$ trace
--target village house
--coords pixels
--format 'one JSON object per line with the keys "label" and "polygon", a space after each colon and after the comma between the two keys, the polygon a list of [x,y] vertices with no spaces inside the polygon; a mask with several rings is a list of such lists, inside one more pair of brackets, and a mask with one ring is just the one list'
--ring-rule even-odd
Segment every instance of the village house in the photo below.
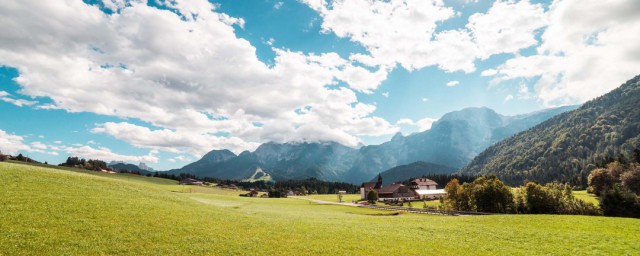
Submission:
{"label": "village house", "polygon": [[369,191],[374,190],[378,193],[378,197],[380,201],[401,200],[406,201],[417,200],[436,199],[447,194],[443,189],[437,189],[438,184],[434,181],[426,178],[420,178],[412,180],[410,188],[400,183],[396,183],[386,186],[382,186],[382,178],[379,174],[377,182],[363,182],[360,188],[361,199],[365,201]]}
{"label": "village house", "polygon": [[380,201],[398,200],[409,201],[415,199],[415,193],[408,187],[400,183],[395,183],[388,186],[384,186],[380,188],[377,192],[378,192],[378,196]]}
{"label": "village house", "polygon": [[435,181],[425,178],[419,178],[411,181],[411,188],[415,193],[416,199],[422,199],[420,200],[431,199],[436,199],[447,194],[443,189],[437,189],[437,184]]}
{"label": "village house", "polygon": [[184,178],[186,179],[182,179],[179,183],[181,185],[202,185],[205,184],[201,181],[196,180],[191,178]]}
{"label": "village house", "polygon": [[376,190],[376,191],[382,187],[382,178],[379,174],[377,182],[370,182],[362,183],[360,190],[361,199],[364,200],[365,200],[368,194],[372,189]]}

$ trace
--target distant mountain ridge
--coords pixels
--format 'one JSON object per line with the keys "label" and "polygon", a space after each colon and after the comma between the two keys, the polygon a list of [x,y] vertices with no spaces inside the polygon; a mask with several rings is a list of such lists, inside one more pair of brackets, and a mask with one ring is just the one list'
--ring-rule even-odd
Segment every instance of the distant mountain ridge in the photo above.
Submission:
{"label": "distant mountain ridge", "polygon": [[115,162],[111,162],[107,165],[114,170],[122,171],[137,172],[144,175],[155,172],[156,171],[142,163],[138,165],[122,162],[117,162],[113,161]]}
{"label": "distant mountain ridge", "polygon": [[525,129],[529,128],[559,113],[578,108],[575,106],[569,106],[540,111],[526,115],[512,116],[503,116],[488,108],[469,108],[449,113],[433,124],[430,130],[405,136],[398,133],[390,141],[377,145],[365,146],[358,149],[348,147],[334,142],[312,143],[305,142],[297,143],[266,143],[261,145],[253,152],[246,151],[237,156],[228,150],[212,150],[201,159],[182,168],[169,171],[175,174],[183,172],[198,176],[240,180],[250,178],[259,167],[276,180],[316,178],[328,181],[341,181],[357,184],[381,172],[396,166],[422,161],[448,167],[454,169],[464,166],[477,154],[492,144]]}
{"label": "distant mountain ridge", "polygon": [[[391,184],[395,182],[402,182],[411,178],[418,178],[430,174],[449,174],[454,173],[457,169],[441,165],[420,161],[412,163],[395,167],[380,173],[383,181],[383,185],[387,185]],[[373,182],[377,180],[377,175],[370,180]]]}
{"label": "distant mountain ridge", "polygon": [[472,160],[461,172],[468,174],[495,174],[502,179],[512,184],[521,184],[525,179],[543,183],[553,181],[570,182],[575,185],[586,186],[588,173],[598,164],[609,158],[614,158],[622,155],[629,158],[634,150],[640,148],[640,76],[636,76],[618,88],[602,96],[588,102],[578,109],[558,115],[534,127],[498,143],[488,148]]}

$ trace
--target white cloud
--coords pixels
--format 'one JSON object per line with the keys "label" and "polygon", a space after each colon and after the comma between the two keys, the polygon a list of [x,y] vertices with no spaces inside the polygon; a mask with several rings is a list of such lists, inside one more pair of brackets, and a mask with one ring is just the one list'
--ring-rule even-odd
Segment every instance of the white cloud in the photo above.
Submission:
{"label": "white cloud", "polygon": [[640,69],[640,48],[636,45],[640,38],[640,2],[632,0],[592,1],[567,0],[554,2],[548,11],[549,25],[542,36],[543,41],[535,56],[518,56],[509,60],[497,68],[497,74],[492,83],[499,83],[506,80],[522,78],[535,81],[535,94],[547,105],[573,104],[586,101],[609,91],[636,75]]}
{"label": "white cloud", "polygon": [[38,141],[32,142],[29,145],[25,144],[24,139],[26,136],[13,135],[6,132],[0,129],[0,150],[4,154],[16,155],[20,152],[24,152],[39,153],[53,155],[58,155],[58,152],[52,151],[50,150],[56,150]]}
{"label": "white cloud", "polygon": [[446,84],[448,87],[452,87],[460,84],[460,82],[458,81],[451,81]]}
{"label": "white cloud", "polygon": [[36,149],[45,150],[48,148],[47,145],[44,144],[38,141],[35,141],[30,143],[31,147]]}
{"label": "white cloud", "polygon": [[15,99],[10,97],[8,97],[12,95],[5,91],[0,91],[0,100],[1,100],[5,102],[13,104],[19,107],[26,106],[30,106],[34,105],[38,103],[37,101],[32,101],[21,99]]}
{"label": "white cloud", "polygon": [[493,69],[488,69],[486,70],[485,70],[481,72],[481,76],[493,76],[493,75],[497,74],[497,70]]}
{"label": "white cloud", "polygon": [[28,151],[32,149],[23,143],[24,138],[21,136],[9,134],[1,129],[0,132],[0,151],[4,154],[16,155],[18,151]]}
{"label": "white cloud", "polygon": [[539,4],[531,4],[528,0],[520,1],[496,1],[486,13],[477,13],[471,16],[465,28],[435,32],[439,23],[459,15],[450,7],[445,6],[442,0],[391,0],[387,1],[367,0],[337,0],[331,1],[301,0],[323,17],[322,28],[325,33],[331,32],[340,37],[347,38],[364,46],[370,54],[354,54],[349,58],[369,66],[384,66],[391,70],[397,63],[409,71],[431,66],[435,66],[447,72],[462,71],[466,73],[475,72],[475,59],[485,59],[492,55],[502,53],[518,53],[521,49],[536,45],[535,32],[547,24],[544,8]]}
{"label": "white cloud", "polygon": [[430,99],[424,97],[422,98],[421,99],[422,102],[426,102]]}
{"label": "white cloud", "polygon": [[406,125],[413,126],[417,127],[419,132],[422,132],[431,129],[433,123],[434,123],[438,120],[434,118],[425,118],[415,121],[412,120],[407,118],[402,118],[404,119],[400,119],[395,123],[398,125]]}
{"label": "white cloud", "polygon": [[514,99],[514,96],[510,94],[506,96],[504,100],[504,102],[508,102]]}
{"label": "white cloud", "polygon": [[150,151],[148,155],[140,156],[134,156],[118,154],[113,152],[108,148],[104,147],[95,148],[88,146],[73,146],[69,147],[63,147],[63,149],[67,154],[87,159],[97,159],[102,160],[107,162],[114,161],[134,162],[153,163],[157,163],[159,158],[155,156],[156,151]]}
{"label": "white cloud", "polygon": [[188,157],[180,155],[169,159],[167,160],[172,163],[179,162],[187,162],[192,161],[192,159]]}
{"label": "white cloud", "polygon": [[402,0],[380,1],[358,0],[340,0],[329,3],[322,0],[301,0],[320,14],[322,18],[322,28],[325,33],[331,32],[340,37],[346,37],[365,46],[370,54],[370,56],[358,54],[352,57],[370,66],[381,65],[392,68],[397,63],[409,70],[419,69],[427,65],[434,60],[420,60],[424,56],[434,52],[428,47],[438,22],[448,19],[454,16],[453,8],[445,7],[442,2],[437,0],[431,1]]}
{"label": "white cloud", "polygon": [[389,92],[385,92],[381,93],[382,96],[386,98],[387,98],[391,95],[390,94]]}
{"label": "white cloud", "polygon": [[528,0],[520,1],[509,1],[497,0],[492,6],[487,13],[477,13],[469,17],[467,27],[471,32],[478,48],[477,56],[482,59],[486,59],[492,55],[502,53],[516,53],[521,49],[539,44],[535,38],[535,31],[545,26],[547,22],[542,4],[531,4]]}
{"label": "white cloud", "polygon": [[136,147],[143,148],[149,148],[176,153],[182,153],[187,152],[198,157],[213,149],[218,148],[230,149],[232,151],[239,153],[245,150],[253,150],[259,145],[255,143],[248,143],[238,138],[233,137],[229,138],[222,137],[205,134],[172,131],[168,129],[152,130],[146,127],[139,126],[124,122],[119,123],[107,122],[90,130],[95,133],[102,133],[110,135],[116,138],[127,142]]}
{"label": "white cloud", "polygon": [[280,1],[278,2],[275,4],[274,4],[273,8],[276,9],[280,9],[284,4],[284,2]]}
{"label": "white cloud", "polygon": [[[273,125],[282,125],[297,131],[286,136],[288,140],[333,140],[355,146],[360,142],[358,136],[388,134],[397,130],[385,120],[371,115],[376,106],[358,103],[355,92],[372,93],[386,77],[388,70],[384,68],[371,69],[358,66],[334,53],[310,54],[274,48],[276,55],[273,65],[266,65],[257,58],[255,48],[247,41],[236,36],[234,29],[244,26],[244,20],[216,12],[217,7],[204,0],[159,2],[177,11],[162,10],[136,1],[106,1],[104,6],[118,11],[111,16],[81,1],[54,3],[30,0],[11,3],[9,7],[0,9],[0,23],[5,27],[0,36],[0,64],[17,68],[20,76],[14,80],[22,87],[21,93],[33,97],[49,97],[54,103],[36,107],[46,109],[62,109],[72,112],[88,112],[125,118],[137,118],[161,129],[148,132],[153,134],[173,132],[181,138],[213,139],[207,143],[196,143],[192,148],[184,149],[192,154],[228,146],[236,150],[247,149],[274,137],[269,131],[278,130]],[[146,141],[116,133],[116,137],[138,146],[171,150],[189,146],[181,144],[172,147],[150,139]],[[302,116],[294,111],[309,106],[313,109]],[[327,127],[325,132],[311,132],[311,127]],[[230,137],[210,135],[227,132]],[[254,122],[264,123],[264,127],[255,127]],[[336,86],[341,80],[346,86]]]}

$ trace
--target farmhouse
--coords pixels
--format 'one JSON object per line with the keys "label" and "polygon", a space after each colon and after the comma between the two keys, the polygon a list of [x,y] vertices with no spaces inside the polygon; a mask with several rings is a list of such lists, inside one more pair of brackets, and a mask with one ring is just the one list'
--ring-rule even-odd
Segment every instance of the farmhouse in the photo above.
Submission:
{"label": "farmhouse", "polygon": [[201,181],[196,180],[191,178],[184,178],[186,179],[182,179],[179,183],[181,185],[202,185],[205,184]]}
{"label": "farmhouse", "polygon": [[404,201],[413,200],[436,199],[447,194],[443,189],[437,189],[437,184],[435,181],[425,178],[419,178],[412,181],[410,188],[400,183],[395,183],[388,186],[382,186],[382,178],[379,174],[377,182],[370,182],[362,183],[360,189],[361,199],[365,200],[370,190],[374,190],[378,192],[378,197],[380,201],[397,200],[406,200]]}
{"label": "farmhouse", "polygon": [[382,187],[382,178],[380,174],[379,174],[377,182],[366,182],[361,184],[360,191],[361,199],[365,201],[366,197],[371,190],[376,190],[376,191]]}
{"label": "farmhouse", "polygon": [[388,186],[383,187],[378,190],[378,194],[379,200],[383,201],[392,200],[413,200],[415,197],[415,193],[408,187],[400,183],[395,183]]}
{"label": "farmhouse", "polygon": [[419,178],[411,181],[411,188],[415,193],[416,199],[436,199],[440,197],[445,195],[447,193],[442,189],[436,189],[437,184],[435,181],[425,178]]}

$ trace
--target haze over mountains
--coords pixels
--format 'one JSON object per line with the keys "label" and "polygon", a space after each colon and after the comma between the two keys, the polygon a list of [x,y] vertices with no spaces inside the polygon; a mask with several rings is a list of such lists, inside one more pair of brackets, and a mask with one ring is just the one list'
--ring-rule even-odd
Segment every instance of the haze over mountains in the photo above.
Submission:
{"label": "haze over mountains", "polygon": [[554,181],[569,182],[575,185],[586,185],[589,173],[599,164],[606,163],[613,158],[640,159],[640,76],[636,76],[618,88],[604,95],[586,103],[578,109],[558,115],[526,131],[509,138],[490,147],[473,159],[470,164],[462,169],[462,173],[471,174],[495,174],[501,179],[512,184],[520,184],[527,179],[542,183]]}
{"label": "haze over mountains", "polygon": [[313,143],[304,142],[294,143],[264,143],[253,152],[246,151],[236,155],[228,150],[213,150],[195,162],[170,172],[175,174],[188,173],[201,177],[210,177],[240,180],[250,178],[259,167],[276,180],[315,178],[330,181],[342,181],[356,183],[368,180],[383,171],[396,166],[421,161],[444,166],[447,172],[461,168],[479,153],[494,143],[521,131],[528,129],[558,114],[575,109],[577,105],[544,110],[519,116],[503,116],[488,108],[469,108],[448,113],[432,125],[430,130],[405,136],[399,133],[389,141],[379,145],[366,146],[356,149],[333,142]]}

